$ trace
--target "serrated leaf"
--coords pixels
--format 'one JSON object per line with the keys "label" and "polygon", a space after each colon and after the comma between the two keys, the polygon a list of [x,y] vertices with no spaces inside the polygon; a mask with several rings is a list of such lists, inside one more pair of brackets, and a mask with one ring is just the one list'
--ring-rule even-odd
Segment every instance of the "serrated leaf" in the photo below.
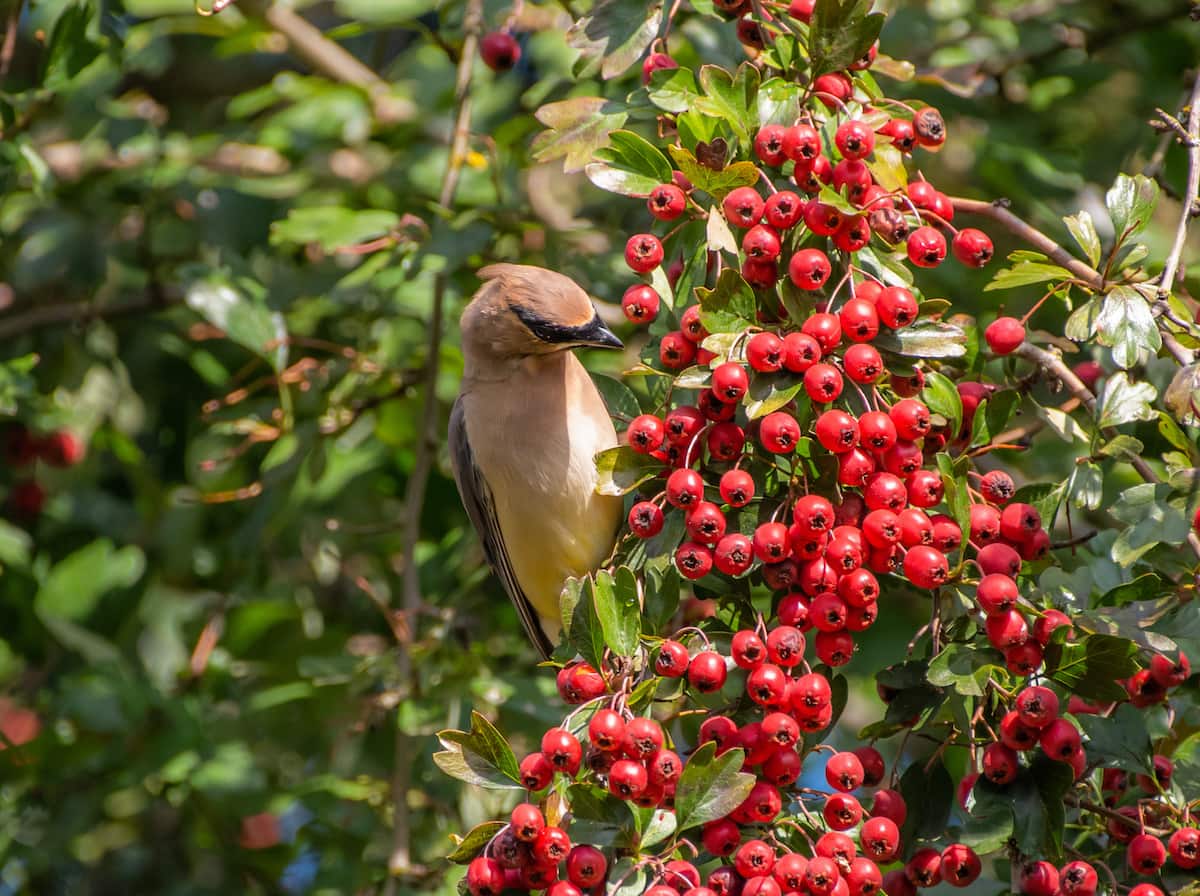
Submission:
{"label": "serrated leaf", "polygon": [[704,326],[710,333],[739,332],[754,324],[757,308],[755,297],[752,289],[735,268],[726,267],[721,273],[714,288],[697,287],[695,291],[701,307],[700,317]]}
{"label": "serrated leaf", "polygon": [[594,62],[599,60],[601,76],[606,80],[619,76],[638,61],[657,35],[661,26],[662,4],[657,2],[647,4],[638,0],[598,0],[589,13],[572,25],[566,36],[569,45],[580,50],[582,59]]}
{"label": "serrated leaf", "polygon": [[1148,600],[1162,596],[1167,590],[1163,579],[1155,573],[1146,573],[1136,577],[1133,581],[1116,586],[1103,594],[1098,601],[1098,606],[1105,606],[1118,607],[1138,601]]}
{"label": "serrated leaf", "polygon": [[976,648],[975,644],[953,641],[929,662],[928,682],[941,687],[951,687],[961,695],[980,697],[984,694],[987,681],[1004,661],[997,651]]}
{"label": "serrated leaf", "polygon": [[756,781],[755,775],[740,772],[744,759],[744,750],[734,748],[717,757],[715,742],[708,742],[699,747],[689,758],[677,782],[675,802],[675,811],[678,831],[682,831],[723,817],[740,805],[748,796]]}
{"label": "serrated leaf", "polygon": [[1135,772],[1153,775],[1151,742],[1147,730],[1144,712],[1125,702],[1109,717],[1082,715],[1077,717],[1087,737],[1086,749],[1090,760],[1096,760]]}
{"label": "serrated leaf", "polygon": [[1164,404],[1180,423],[1186,426],[1200,426],[1200,364],[1192,363],[1178,370],[1163,395]]}
{"label": "serrated leaf", "polygon": [[623,565],[617,571],[615,576],[606,570],[599,570],[593,578],[592,592],[596,611],[608,649],[618,656],[631,657],[636,651],[640,641],[641,627],[641,610],[636,579],[632,570]]}
{"label": "serrated leaf", "polygon": [[1135,421],[1156,419],[1158,413],[1151,404],[1157,396],[1157,392],[1151,384],[1144,382],[1130,382],[1125,372],[1119,371],[1107,379],[1098,403],[1098,425],[1102,428]]}
{"label": "serrated leaf", "polygon": [[696,109],[705,114],[715,116],[726,123],[744,146],[748,145],[758,128],[757,96],[760,84],[760,75],[757,69],[748,63],[743,63],[733,75],[717,65],[707,64],[701,67],[698,80],[703,94],[696,102]]}
{"label": "serrated leaf", "polygon": [[1113,186],[1107,193],[1105,199],[1107,209],[1112,220],[1118,243],[1123,243],[1125,239],[1141,231],[1148,223],[1157,203],[1159,191],[1157,183],[1152,179],[1140,174],[1131,177],[1124,174],[1119,174]]}
{"label": "serrated leaf", "polygon": [[592,161],[597,150],[608,145],[610,132],[621,128],[629,116],[625,108],[602,97],[582,96],[543,105],[534,113],[536,118],[547,130],[535,136],[530,147],[534,158],[541,163],[562,157],[565,172],[581,171]]}
{"label": "serrated leaf", "polygon": [[1076,342],[1087,342],[1092,338],[1096,331],[1100,308],[1100,298],[1093,298],[1076,308],[1069,316],[1064,326],[1064,335],[1069,339]]}
{"label": "serrated leaf", "polygon": [[966,353],[967,333],[957,324],[940,321],[918,321],[900,330],[881,332],[873,343],[877,348],[907,357],[930,358],[952,358],[963,357]]}
{"label": "serrated leaf", "polygon": [[487,821],[475,826],[464,836],[455,838],[456,844],[454,850],[446,856],[446,860],[459,864],[467,864],[472,861],[504,826],[506,822],[496,821]]}
{"label": "serrated leaf", "polygon": [[750,386],[744,401],[747,418],[751,420],[757,419],[778,410],[800,394],[803,387],[803,377],[782,371],[777,373],[755,374],[751,380]]}
{"label": "serrated leaf", "polygon": [[693,72],[687,68],[672,68],[652,71],[650,83],[647,88],[650,101],[659,109],[675,114],[682,113],[693,107],[699,95],[699,89]]}
{"label": "serrated leaf", "polygon": [[683,147],[673,145],[668,147],[669,152],[679,169],[691,182],[696,189],[708,194],[719,201],[735,188],[756,184],[759,179],[759,172],[754,163],[746,161],[734,163],[725,167],[720,171],[715,171],[700,164],[692,153]]}
{"label": "serrated leaf", "polygon": [[1069,271],[1057,265],[1031,261],[1021,261],[1008,268],[997,271],[990,282],[984,287],[984,291],[990,291],[1014,288],[1054,280],[1067,280],[1073,276]]}
{"label": "serrated leaf", "polygon": [[1069,231],[1093,267],[1098,265],[1101,255],[1101,246],[1100,239],[1089,211],[1082,210],[1073,216],[1065,216],[1063,220]]}
{"label": "serrated leaf", "polygon": [[764,126],[770,124],[789,126],[799,117],[802,88],[796,83],[779,78],[772,78],[761,84],[757,96],[758,126]]}
{"label": "serrated leaf", "polygon": [[617,446],[598,453],[595,458],[598,475],[596,491],[599,495],[620,496],[628,493],[661,471],[663,465],[652,457],[634,451],[630,446]]}
{"label": "serrated leaf", "polygon": [[1119,434],[1100,446],[1097,453],[1102,456],[1111,457],[1137,457],[1141,455],[1145,447],[1143,443],[1135,437],[1123,434]]}
{"label": "serrated leaf", "polygon": [[868,167],[877,183],[885,190],[892,192],[905,187],[908,182],[907,170],[904,165],[902,153],[896,147],[881,143],[877,143],[874,150],[872,159],[868,162]]}
{"label": "serrated leaf", "polygon": [[640,404],[635,394],[619,380],[602,374],[590,372],[591,379],[604,401],[610,416],[614,417],[614,422],[618,430],[624,429],[624,422],[629,421],[641,414]]}
{"label": "serrated leaf", "polygon": [[440,769],[448,775],[472,785],[490,789],[521,788],[518,765],[511,747],[497,729],[479,712],[471,711],[471,731],[445,730],[438,733],[438,737],[445,750],[434,754],[433,759]]}
{"label": "serrated leaf", "polygon": [[880,13],[871,13],[872,0],[818,0],[813,11],[809,31],[809,48],[811,60],[811,77],[816,78],[823,74],[844,69],[867,53],[879,36],[885,17]]}
{"label": "serrated leaf", "polygon": [[940,373],[930,372],[926,377],[925,385],[920,397],[932,412],[939,414],[950,422],[950,433],[958,433],[961,428],[963,411],[962,400],[954,383],[948,378]]}
{"label": "serrated leaf", "polygon": [[1136,660],[1137,646],[1129,639],[1103,634],[1091,634],[1078,643],[1052,643],[1047,646],[1045,657],[1046,672],[1051,679],[1065,686],[1072,692],[1088,700],[1111,701],[1123,699],[1126,695],[1124,688],[1116,682],[1135,673],[1138,667]]}
{"label": "serrated leaf", "polygon": [[562,643],[557,653],[564,654],[563,659],[567,661],[577,654],[595,668],[600,669],[605,646],[604,634],[596,614],[595,603],[591,596],[589,579],[567,578],[560,596],[560,613],[563,631]]}
{"label": "serrated leaf", "polygon": [[639,135],[631,131],[619,129],[609,133],[609,145],[595,151],[597,161],[586,165],[585,172],[592,182],[603,189],[623,195],[647,195],[658,185],[672,182],[673,173],[671,164],[662,151]]}
{"label": "serrated leaf", "polygon": [[1125,489],[1109,509],[1112,516],[1129,525],[1119,533],[1112,547],[1113,559],[1122,566],[1129,566],[1144,554],[1160,543],[1176,545],[1182,543],[1189,531],[1189,521],[1183,512],[1169,501],[1173,489],[1167,484],[1144,483]]}
{"label": "serrated leaf", "polygon": [[1120,367],[1127,369],[1137,363],[1139,355],[1144,351],[1156,352],[1161,347],[1162,341],[1149,303],[1143,295],[1132,287],[1116,285],[1104,296],[1100,310],[1095,320],[1095,330],[1097,341],[1111,348],[1114,360]]}

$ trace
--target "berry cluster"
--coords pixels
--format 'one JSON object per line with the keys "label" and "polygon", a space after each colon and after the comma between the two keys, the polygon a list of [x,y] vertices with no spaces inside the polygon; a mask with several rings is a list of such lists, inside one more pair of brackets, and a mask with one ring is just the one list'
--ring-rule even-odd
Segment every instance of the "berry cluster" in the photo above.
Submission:
{"label": "berry cluster", "polygon": [[[610,649],[563,665],[557,691],[573,709],[518,766],[526,798],[470,861],[465,882],[474,896],[542,890],[553,896],[620,891],[637,872],[651,896],[909,896],[941,882],[967,887],[984,872],[980,854],[947,836],[901,838],[909,806],[874,745],[843,752],[824,744],[841,710],[838,668],[852,661],[859,635],[877,622],[887,593],[958,594],[963,604],[952,621],[935,608],[928,638],[930,656],[947,645],[940,624],[953,621],[958,644],[992,655],[1011,691],[992,682],[957,744],[970,756],[958,799],[968,813],[977,795],[1024,782],[1049,760],[1069,766],[1076,782],[1097,768],[1076,719],[1113,710],[1055,690],[1048,658],[1078,643],[1070,616],[1022,593],[1022,577],[1043,566],[1053,544],[1040,513],[1003,469],[976,470],[976,416],[1001,393],[951,364],[904,347],[911,333],[955,331],[939,317],[947,303],[925,303],[911,274],[953,258],[971,268],[984,267],[994,252],[986,233],[955,226],[955,203],[924,178],[896,180],[890,163],[943,146],[948,133],[937,109],[887,100],[865,75],[878,56],[870,41],[844,70],[797,76],[803,87],[795,120],[748,128],[726,161],[727,144],[691,155],[679,139],[670,153],[689,172],[658,167],[645,201],[653,223],[626,240],[624,261],[642,280],[627,287],[620,302],[627,320],[650,331],[639,372],[660,382],[625,426],[620,462],[642,474],[629,488],[627,523],[614,557],[645,599],[667,573],[722,606],[717,616],[662,632],[645,627],[636,649]],[[1105,776],[1108,806],[1079,812],[1080,828],[1128,845],[1132,874],[1155,874],[1169,855],[1180,870],[1200,865],[1200,834],[1169,798],[1169,763],[1128,796]],[[745,784],[731,804],[686,828],[644,846],[572,840],[574,794],[673,818],[677,800],[720,760],[739,768]],[[811,26],[817,4],[716,0],[753,58]],[[1080,858],[1058,867],[1012,848],[1013,888],[1028,896],[1091,896],[1099,890],[1098,867]],[[1125,685],[1136,707],[1162,701],[1191,674],[1186,656],[1149,654]],[[983,333],[992,356],[1010,355],[1025,342],[1025,321],[1002,316]],[[659,44],[644,60],[641,79],[652,88],[679,66]],[[739,183],[704,174],[737,164]],[[659,132],[676,138],[676,119],[664,113]],[[701,233],[709,240],[701,253],[680,235]],[[1141,883],[1132,896],[1162,896],[1154,884]],[[646,556],[671,564],[648,576]],[[825,787],[811,787],[810,773],[823,771]],[[1094,385],[1102,369],[1078,369]],[[897,694],[880,684],[885,704]]]}
{"label": "berry cluster", "polygon": [[[86,445],[77,435],[68,430],[58,430],[42,435],[36,435],[21,423],[13,423],[5,429],[2,436],[4,458],[9,468],[15,470],[26,468],[39,461],[51,467],[62,468],[74,466],[82,461],[86,452]],[[45,488],[35,478],[23,478],[13,483],[10,488],[7,502],[9,511],[18,519],[30,520],[40,515],[46,499]]]}

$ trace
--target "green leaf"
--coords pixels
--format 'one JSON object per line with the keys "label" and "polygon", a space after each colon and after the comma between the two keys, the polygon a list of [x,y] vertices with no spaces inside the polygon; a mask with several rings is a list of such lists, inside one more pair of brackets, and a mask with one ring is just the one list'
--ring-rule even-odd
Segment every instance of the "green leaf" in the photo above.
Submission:
{"label": "green leaf", "polygon": [[290,209],[285,220],[272,222],[269,242],[274,246],[289,247],[317,243],[323,251],[331,253],[339,249],[387,235],[399,225],[399,216],[393,212],[379,209],[355,210],[337,206],[319,206]]}
{"label": "green leaf", "polygon": [[632,657],[639,645],[641,630],[641,609],[635,575],[628,567],[623,566],[618,569],[615,577],[606,570],[600,570],[595,575],[592,590],[596,611],[607,647],[617,656]]}
{"label": "green leaf", "polygon": [[1057,514],[1058,509],[1066,493],[1067,481],[1061,481],[1057,483],[1041,483],[1033,484],[1019,488],[1012,501],[1032,504],[1038,511],[1047,527],[1051,525]]}
{"label": "green leaf", "polygon": [[624,429],[623,422],[631,420],[641,414],[640,404],[635,394],[623,383],[615,378],[594,372],[590,372],[591,379],[604,400],[610,416],[614,416],[618,429]]}
{"label": "green leaf", "polygon": [[871,158],[867,164],[877,184],[889,192],[904,188],[908,182],[907,170],[904,165],[902,153],[895,146],[877,143]]}
{"label": "green leaf", "polygon": [[1077,215],[1064,217],[1063,220],[1072,236],[1083,251],[1092,266],[1096,267],[1099,263],[1101,255],[1101,243],[1092,218],[1089,212],[1082,209]]}
{"label": "green leaf", "polygon": [[1151,384],[1144,382],[1130,382],[1125,372],[1120,371],[1107,378],[1098,403],[1098,423],[1101,428],[1137,421],[1157,419],[1157,412],[1151,404],[1157,396],[1157,392]]}
{"label": "green leaf", "polygon": [[1129,703],[1122,703],[1111,716],[1083,715],[1077,717],[1088,738],[1086,748],[1090,759],[1113,765],[1137,773],[1153,774],[1152,750],[1144,713]]}
{"label": "green leaf", "polygon": [[592,161],[597,150],[608,145],[610,133],[622,127],[628,116],[626,108],[602,97],[582,96],[543,105],[534,113],[536,118],[547,130],[537,135],[532,142],[531,151],[534,158],[541,162],[562,158],[566,172],[581,171]]}
{"label": "green leaf", "polygon": [[907,850],[915,851],[918,840],[935,840],[942,837],[947,827],[955,798],[955,786],[953,780],[939,758],[927,772],[925,768],[926,760],[919,759],[911,763],[900,779],[899,789],[908,807],[908,814],[902,829],[901,841]]}
{"label": "green leaf", "polygon": [[87,31],[94,11],[91,4],[81,2],[67,4],[56,20],[44,50],[39,55],[42,60],[41,87],[48,92],[62,91],[72,86],[72,81],[102,54],[102,46],[91,39]]}
{"label": "green leaf", "polygon": [[141,549],[133,544],[117,549],[109,539],[101,538],[73,552],[56,563],[41,583],[34,600],[34,607],[39,616],[44,619],[52,617],[80,622],[92,614],[104,594],[116,588],[130,587],[140,579],[145,568],[145,557]]}
{"label": "green leaf", "polygon": [[1200,426],[1200,364],[1194,363],[1178,369],[1163,395],[1164,404],[1180,423],[1186,426]]}
{"label": "green leaf", "polygon": [[279,372],[286,366],[288,346],[286,325],[282,314],[253,299],[227,279],[218,274],[213,274],[193,281],[185,288],[185,298],[187,305],[206,319],[209,323],[225,332],[229,339],[265,359]]}
{"label": "green leaf", "polygon": [[1117,519],[1129,525],[1119,533],[1112,546],[1112,558],[1122,566],[1129,566],[1152,548],[1162,543],[1174,545],[1182,544],[1191,528],[1186,514],[1168,500],[1174,490],[1167,484],[1144,483],[1124,489],[1109,511]]}
{"label": "green leaf", "polygon": [[699,91],[693,71],[688,68],[676,68],[672,69],[659,69],[652,72],[650,83],[647,88],[650,101],[659,109],[675,114],[683,113],[693,107],[699,96]]}
{"label": "green leaf", "polygon": [[1148,301],[1140,292],[1130,286],[1115,286],[1105,296],[1095,323],[1096,341],[1111,348],[1114,361],[1121,367],[1127,369],[1135,365],[1142,351],[1156,352],[1162,345],[1161,335],[1158,329]]}
{"label": "green leaf", "polygon": [[446,856],[447,860],[459,864],[469,864],[507,823],[500,821],[487,821],[475,826],[464,836],[456,839],[456,844],[454,850]]}
{"label": "green leaf", "polygon": [[1076,308],[1069,316],[1064,327],[1064,335],[1069,339],[1076,342],[1088,342],[1096,332],[1100,308],[1100,302],[1099,298],[1093,298]]}
{"label": "green leaf", "polygon": [[609,145],[596,151],[595,156],[598,160],[587,165],[585,171],[592,183],[605,190],[623,195],[647,195],[658,185],[672,182],[673,172],[669,161],[658,148],[634,132],[626,130],[616,130],[609,134]]}
{"label": "green leaf", "polygon": [[803,388],[803,377],[789,372],[781,371],[777,373],[755,374],[752,378],[744,402],[748,419],[753,420],[764,416],[781,408],[800,394]]}
{"label": "green leaf", "polygon": [[439,0],[337,0],[335,5],[341,15],[347,18],[371,23],[376,25],[393,26],[406,22],[410,22],[435,10]]}
{"label": "green leaf", "polygon": [[1126,695],[1125,689],[1115,682],[1136,673],[1138,666],[1136,661],[1137,647],[1131,640],[1104,634],[1092,634],[1078,643],[1052,643],[1047,646],[1045,657],[1046,670],[1049,677],[1085,699],[1103,701],[1122,700]]}
{"label": "green leaf", "polygon": [[706,241],[708,249],[715,251],[724,251],[736,256],[738,249],[738,244],[728,224],[719,205],[714,204],[709,212],[706,224]]}
{"label": "green leaf", "polygon": [[564,659],[569,660],[577,654],[595,668],[601,668],[605,645],[604,633],[596,612],[595,602],[591,595],[592,585],[590,579],[567,578],[560,599],[560,611],[563,629],[562,645],[557,653],[565,654]]}
{"label": "green leaf", "polygon": [[649,879],[650,869],[649,865],[636,865],[633,858],[622,858],[611,867],[608,873],[609,882],[604,891],[604,896],[641,896],[649,887]]}
{"label": "green leaf", "polygon": [[445,750],[433,755],[434,762],[446,774],[472,785],[490,789],[521,788],[519,768],[511,747],[497,729],[479,712],[471,711],[471,731],[445,730],[438,733],[438,738]]}
{"label": "green leaf", "polygon": [[955,385],[947,376],[931,371],[927,376],[921,398],[931,411],[940,415],[950,422],[950,433],[958,433],[962,426],[963,407],[961,398]]}
{"label": "green leaf", "polygon": [[1135,437],[1123,434],[1118,434],[1100,446],[1097,452],[1101,456],[1127,459],[1140,456],[1145,449],[1144,444]]}
{"label": "green leaf", "polygon": [[1098,600],[1098,606],[1119,607],[1139,601],[1149,600],[1161,596],[1168,591],[1164,581],[1157,573],[1144,573],[1130,582],[1119,585],[1104,593]]}
{"label": "green leaf", "polygon": [[722,272],[714,288],[697,287],[695,291],[699,301],[701,322],[710,333],[740,332],[754,324],[757,307],[754,293],[736,268],[726,267]]}
{"label": "green leaf", "polygon": [[1102,500],[1103,486],[1103,477],[1099,466],[1093,462],[1088,462],[1077,466],[1071,475],[1068,490],[1074,505],[1082,509],[1095,510],[1099,508]]}
{"label": "green leaf", "polygon": [[628,446],[618,446],[599,452],[595,459],[598,475],[596,490],[600,495],[621,496],[635,489],[642,483],[650,479],[661,470],[661,463],[646,455],[638,453]]}
{"label": "green leaf", "polygon": [[645,826],[639,839],[639,847],[644,850],[654,846],[664,841],[675,833],[677,826],[675,812],[660,809],[652,810],[651,818]]}
{"label": "green leaf", "polygon": [[1141,231],[1148,223],[1158,200],[1159,189],[1154,180],[1139,174],[1131,177],[1121,173],[1106,195],[1105,200],[1109,214],[1112,219],[1118,244],[1123,243],[1125,239]]}
{"label": "green leaf", "polygon": [[986,855],[1001,849],[1012,836],[1014,825],[1013,808],[1005,789],[993,784],[985,778],[979,778],[972,790],[972,798],[966,824],[955,837],[957,841],[971,847],[980,855]]}
{"label": "green leaf", "polygon": [[633,848],[637,842],[637,824],[633,807],[605,789],[592,784],[576,783],[568,788],[566,798],[572,814],[571,835],[577,840],[604,847]]}
{"label": "green leaf", "polygon": [[1057,265],[1039,262],[1021,261],[1008,268],[997,271],[990,282],[984,287],[984,291],[990,291],[1014,288],[1054,280],[1067,280],[1073,276],[1069,271]]}
{"label": "green leaf", "polygon": [[696,750],[688,760],[677,783],[675,802],[675,811],[678,831],[682,831],[723,817],[740,805],[748,796],[756,781],[755,775],[740,772],[744,759],[744,750],[731,749],[717,757],[715,742],[707,742]]}
{"label": "green leaf", "polygon": [[983,696],[987,682],[1003,661],[996,651],[981,649],[972,643],[952,642],[930,661],[928,679],[931,684],[943,687],[952,687],[961,695],[979,697]]}
{"label": "green leaf", "polygon": [[759,178],[759,172],[754,163],[748,161],[736,162],[717,172],[700,164],[692,153],[683,147],[672,145],[667,148],[679,169],[691,182],[696,189],[708,194],[719,201],[735,188],[756,184]]}
{"label": "green leaf", "polygon": [[812,16],[809,32],[809,47],[811,59],[811,77],[815,79],[823,74],[844,69],[867,53],[879,36],[885,19],[883,14],[870,12],[873,0],[818,0]]}
{"label": "green leaf", "polygon": [[696,109],[705,114],[717,117],[728,125],[744,146],[748,146],[758,128],[757,96],[761,78],[756,67],[744,62],[733,75],[717,65],[707,64],[702,66],[699,75],[699,84],[704,94],[696,102]]}
{"label": "green leaf", "polygon": [[779,78],[771,78],[760,86],[757,96],[757,125],[762,126],[773,124],[789,126],[795,122],[799,116],[802,88],[796,83]]}
{"label": "green leaf", "polygon": [[600,61],[600,73],[607,80],[619,76],[638,61],[657,35],[661,26],[662,6],[660,2],[645,3],[638,0],[598,0],[589,12],[572,25],[566,36],[569,45],[580,50],[582,59],[591,62]]}
{"label": "green leaf", "polygon": [[877,348],[908,357],[931,358],[957,358],[966,355],[967,334],[960,326],[946,321],[936,320],[920,320],[907,327],[894,331],[881,331],[873,343]]}

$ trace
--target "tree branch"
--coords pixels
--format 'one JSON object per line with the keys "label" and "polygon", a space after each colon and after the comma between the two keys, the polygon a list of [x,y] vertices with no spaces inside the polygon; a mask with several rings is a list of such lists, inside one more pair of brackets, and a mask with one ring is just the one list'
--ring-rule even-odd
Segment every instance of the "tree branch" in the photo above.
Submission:
{"label": "tree branch", "polygon": [[41,328],[65,323],[80,324],[99,319],[111,319],[167,307],[182,302],[182,296],[174,292],[161,298],[148,291],[141,297],[114,305],[104,305],[91,301],[64,303],[35,307],[16,313],[0,316],[0,342]]}
{"label": "tree branch", "polygon": [[370,97],[375,115],[381,121],[390,124],[414,119],[418,111],[413,103],[393,94],[388,83],[339,44],[332,40],[289,6],[264,0],[256,0],[248,7],[262,17],[272,28],[285,37],[296,54],[314,69],[330,79],[362,88]]}
{"label": "tree branch", "polygon": [[[433,302],[423,374],[424,394],[419,433],[414,462],[405,493],[402,602],[406,618],[414,618],[422,602],[419,569],[415,554],[420,536],[420,523],[427,485],[439,440],[439,418],[436,388],[438,375],[448,275],[443,269],[435,277]],[[464,21],[465,37],[456,75],[455,96],[458,107],[448,160],[439,195],[439,206],[448,211],[453,204],[470,134],[471,110],[471,81],[479,37],[483,27],[483,0],[468,0]],[[400,874],[411,866],[410,826],[406,796],[411,786],[413,736],[398,726],[396,736],[392,788],[394,811],[393,844],[384,896],[394,896]],[[410,649],[405,644],[399,663],[402,680],[411,680],[414,674]]]}
{"label": "tree branch", "polygon": [[[1086,385],[1065,363],[1060,356],[1026,341],[1014,353],[1032,362],[1058,379],[1094,416],[1096,412],[1096,397]],[[1145,482],[1155,484],[1162,483],[1162,478],[1140,456],[1130,456],[1129,462]],[[1195,532],[1189,531],[1187,540],[1196,556],[1200,559],[1200,539]],[[1110,439],[1119,433],[1114,427],[1102,427],[1101,432],[1105,437]]]}
{"label": "tree branch", "polygon": [[1195,210],[1197,195],[1200,190],[1200,71],[1198,69],[1189,100],[1186,148],[1188,156],[1188,175],[1182,199],[1182,208],[1172,248],[1167,257],[1159,284],[1159,295],[1163,300],[1173,290],[1186,242],[1188,227]]}
{"label": "tree branch", "polygon": [[989,202],[958,197],[950,197],[955,211],[987,217],[998,222],[1015,235],[1046,255],[1057,264],[1098,292],[1106,292],[1107,284],[1101,273],[1078,259],[1048,236],[1010,211],[1008,207],[1008,199]]}

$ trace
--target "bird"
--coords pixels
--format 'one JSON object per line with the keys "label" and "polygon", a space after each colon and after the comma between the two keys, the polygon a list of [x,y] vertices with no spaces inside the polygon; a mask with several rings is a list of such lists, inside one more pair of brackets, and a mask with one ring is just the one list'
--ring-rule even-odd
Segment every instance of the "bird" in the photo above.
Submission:
{"label": "bird", "polygon": [[560,598],[567,577],[582,577],[596,570],[610,553],[623,512],[622,499],[597,493],[596,454],[619,443],[603,397],[572,349],[579,347],[624,348],[622,343],[601,320],[587,293],[567,275],[535,266],[497,262],[477,272],[482,284],[461,314],[460,325],[464,369],[460,390],[450,417],[448,435],[451,466],[462,502],[483,546],[488,563],[516,607],[524,629],[543,659],[549,658],[560,634]]}

